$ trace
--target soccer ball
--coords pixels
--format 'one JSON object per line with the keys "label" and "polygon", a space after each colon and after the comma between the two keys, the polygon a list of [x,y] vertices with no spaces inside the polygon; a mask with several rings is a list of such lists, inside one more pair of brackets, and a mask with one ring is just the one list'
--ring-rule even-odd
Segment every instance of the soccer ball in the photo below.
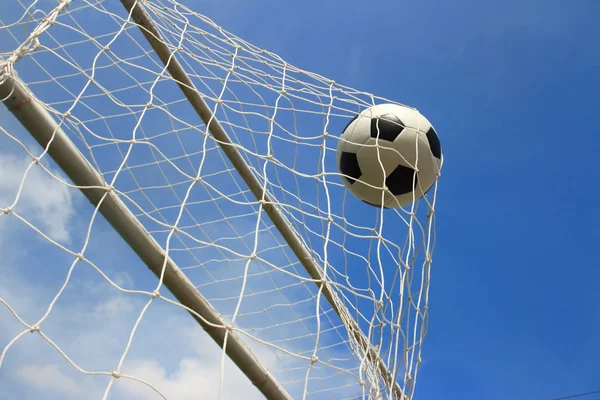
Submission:
{"label": "soccer ball", "polygon": [[377,207],[394,208],[406,206],[419,199],[432,187],[439,175],[443,158],[439,138],[430,122],[416,110],[396,104],[381,104],[367,108],[355,116],[343,130],[337,148],[337,165],[345,185],[353,195],[364,202]]}

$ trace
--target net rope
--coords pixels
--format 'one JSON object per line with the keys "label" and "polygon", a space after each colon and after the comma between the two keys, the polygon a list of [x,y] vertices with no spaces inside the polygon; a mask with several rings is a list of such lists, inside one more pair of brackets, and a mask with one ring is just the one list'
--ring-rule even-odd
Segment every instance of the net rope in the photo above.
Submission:
{"label": "net rope", "polygon": [[[86,0],[32,1],[18,0],[0,12],[0,79],[16,73],[99,173],[112,193],[118,196],[227,322],[227,330],[238,334],[292,398],[393,398],[393,391],[348,330],[355,322],[407,397],[413,396],[427,324],[430,270],[435,242],[434,212],[437,184],[426,196],[405,209],[378,209],[360,202],[345,189],[334,160],[340,132],[356,113],[374,104],[393,101],[362,92],[287,63],[277,55],[248,43],[182,3],[165,0],[145,0],[141,4],[258,180],[318,264],[345,312],[339,317],[263,210],[265,203],[255,198],[120,3]],[[183,322],[186,309],[147,273],[142,262],[117,241],[95,207],[91,206],[42,149],[4,109],[0,119],[0,249],[4,254],[0,272],[31,289],[17,296],[15,287],[0,286],[0,383],[15,376],[39,382],[31,387],[48,392],[41,377],[59,377],[66,391],[75,397],[80,389],[103,398],[150,398],[185,398],[200,385],[210,386],[212,398],[233,398],[237,385],[244,385],[222,350],[209,341],[191,350],[180,342],[197,340],[204,332]],[[181,363],[192,358],[214,372],[214,385],[195,380],[195,375],[173,381],[166,378],[185,370]],[[152,339],[158,330],[175,341]],[[218,356],[204,354],[205,347],[216,348]],[[79,336],[86,338],[85,344],[73,345]],[[81,348],[98,347],[87,355]]]}

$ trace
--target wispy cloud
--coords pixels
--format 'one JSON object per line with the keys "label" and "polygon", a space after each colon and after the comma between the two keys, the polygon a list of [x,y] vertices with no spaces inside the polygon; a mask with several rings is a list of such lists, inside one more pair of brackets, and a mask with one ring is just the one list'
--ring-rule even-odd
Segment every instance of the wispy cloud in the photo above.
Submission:
{"label": "wispy cloud", "polygon": [[[0,386],[9,398],[68,399],[101,398],[111,377],[104,375],[90,375],[80,372],[77,368],[90,372],[111,372],[116,370],[132,330],[148,297],[120,292],[82,262],[75,268],[65,291],[59,298],[48,317],[40,325],[40,330],[52,340],[77,367],[73,365],[39,334],[33,333],[22,336],[6,351],[0,370]],[[216,398],[223,378],[224,398],[261,398],[258,391],[229,359],[225,358],[225,371],[220,371],[222,351],[184,310],[158,300],[152,304],[136,332],[131,349],[121,370],[122,374],[131,375],[148,382],[169,399]],[[45,266],[53,271],[41,284],[40,270],[35,268],[49,243],[31,243],[32,234],[13,235],[20,223],[8,216],[0,222],[5,231],[0,237],[3,257],[0,261],[0,296],[27,325],[35,324],[45,314],[64,279],[64,265],[70,265],[72,257],[65,253],[52,260],[42,260]],[[26,176],[22,191],[14,209],[55,240],[66,242],[81,228],[69,222],[77,212],[75,192],[55,180],[40,167],[34,166]],[[28,157],[3,152],[0,156],[0,206],[5,207],[13,203],[29,162]],[[161,398],[151,388],[139,382],[120,377],[111,389],[110,399],[142,399]],[[26,329],[5,306],[0,305],[0,355],[11,342]],[[118,285],[129,288],[139,285],[140,277],[123,271],[117,272],[99,258],[98,264]],[[258,355],[266,362],[274,357],[270,352]]]}
{"label": "wispy cloud", "polygon": [[49,392],[55,394],[63,395],[74,398],[85,393],[80,384],[72,377],[61,371],[59,365],[55,364],[40,365],[30,364],[19,368],[16,372],[17,378],[24,383],[41,392]]}
{"label": "wispy cloud", "polygon": [[[151,306],[149,313],[138,329],[130,352],[121,370],[122,374],[133,376],[148,382],[168,399],[216,398],[223,378],[224,398],[261,398],[258,392],[232,363],[226,358],[224,373],[220,370],[222,350],[186,314],[159,301]],[[105,285],[88,284],[71,288],[72,292],[63,296],[46,322],[40,328],[78,367],[90,372],[111,372],[116,369],[142,305],[148,300],[141,296],[125,295],[105,289]],[[24,393],[42,399],[60,398],[64,399],[101,398],[110,378],[105,375],[87,375],[80,372],[38,334],[28,334],[20,339],[8,350],[0,372],[0,387],[11,381],[14,397],[21,397]],[[2,268],[2,273],[11,275],[8,282],[19,285],[13,289],[0,284],[0,294],[28,324],[36,321],[24,317],[41,315],[47,307],[47,299],[38,286],[29,284],[6,268]],[[142,399],[161,398],[151,389],[142,383],[120,377],[112,388],[110,399]],[[0,351],[24,328],[4,309],[0,313]],[[88,301],[84,300],[78,290],[91,288]],[[259,356],[265,360],[273,356],[265,352]]]}
{"label": "wispy cloud", "polygon": [[[41,166],[33,165],[25,175],[27,168],[32,161],[31,157],[10,153],[0,153],[0,204],[1,208],[12,206],[15,211],[42,229],[43,232],[53,239],[62,242],[68,242],[70,238],[67,226],[74,214],[73,205],[74,199],[73,190],[58,181],[45,171]],[[20,194],[18,189],[22,186]]]}

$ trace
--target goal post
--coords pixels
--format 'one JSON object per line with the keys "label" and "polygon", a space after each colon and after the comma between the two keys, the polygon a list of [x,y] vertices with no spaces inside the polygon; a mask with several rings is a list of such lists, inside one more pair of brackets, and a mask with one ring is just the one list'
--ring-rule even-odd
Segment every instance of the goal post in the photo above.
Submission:
{"label": "goal post", "polygon": [[[227,324],[219,314],[186,277],[186,276],[140,223],[127,207],[115,194],[93,167],[75,146],[49,113],[37,101],[18,79],[9,75],[0,80],[0,97],[8,110],[17,118],[40,145],[52,158],[143,261],[190,313],[209,335],[225,350],[227,354],[249,379],[269,400],[285,400],[291,398],[254,356],[250,350],[234,332],[228,331]],[[4,209],[3,213],[10,213],[11,209]],[[155,297],[161,296],[157,290]]]}
{"label": "goal post", "polygon": [[[379,209],[358,200],[346,187],[336,164],[336,149],[342,132],[356,114],[373,105],[395,102],[355,89],[290,64],[276,54],[245,41],[178,0],[55,0],[47,2],[24,0],[0,18],[0,100],[21,126],[0,115],[0,250],[9,246],[30,251],[8,252],[15,267],[0,260],[0,272],[30,288],[27,302],[22,302],[0,283],[0,378],[17,382],[35,370],[48,376],[35,382],[39,387],[58,379],[65,398],[81,396],[84,385],[76,380],[83,373],[102,398],[145,398],[150,389],[160,398],[199,397],[226,399],[225,392],[234,393],[238,371],[267,399],[359,398],[412,400],[427,326],[430,276],[435,239],[436,184],[422,198],[403,208]],[[192,317],[217,345],[218,359],[176,337],[187,332],[176,326],[165,326],[166,313],[148,323],[154,309],[163,306]],[[63,254],[66,259],[46,259],[54,276],[43,284],[52,301],[36,295],[36,269],[22,273],[16,265],[34,265],[31,254],[47,254]],[[54,322],[70,312],[77,316],[80,309],[108,311],[106,325],[75,323],[67,329]],[[27,358],[23,345],[28,331],[59,355],[59,363],[46,363],[41,355]],[[117,233],[138,258],[119,257],[118,265],[111,261],[103,229]],[[68,341],[77,328],[89,347],[98,344],[97,360]],[[135,345],[155,337],[153,326],[166,330],[164,349]],[[94,303],[94,281],[108,286],[106,294],[119,300]],[[93,208],[72,204],[71,198],[82,194]],[[211,381],[195,384],[202,367]],[[117,315],[123,330],[110,327],[110,318]],[[149,281],[138,269],[144,265],[154,274]],[[179,359],[169,354],[172,348],[188,352]],[[89,291],[90,300],[78,305],[78,300]],[[120,270],[126,271],[123,283],[116,282]],[[76,280],[72,274],[85,274],[87,281]],[[226,369],[230,360],[240,371]],[[31,148],[30,137],[40,146]],[[99,214],[109,225],[104,229]]]}

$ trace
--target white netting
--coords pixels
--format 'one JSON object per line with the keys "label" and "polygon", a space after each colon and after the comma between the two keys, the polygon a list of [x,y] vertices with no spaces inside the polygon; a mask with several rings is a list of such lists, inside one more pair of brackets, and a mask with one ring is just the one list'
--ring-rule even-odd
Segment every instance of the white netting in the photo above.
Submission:
{"label": "white netting", "polygon": [[[421,360],[421,343],[426,332],[429,274],[434,241],[433,211],[436,189],[408,209],[382,210],[361,203],[344,188],[336,167],[335,152],[340,131],[356,113],[373,104],[389,101],[300,69],[222,29],[211,20],[174,1],[144,0],[143,7],[258,179],[316,261],[347,312],[340,318],[287,244],[182,93],[120,2],[80,0],[1,4],[0,13],[1,74],[16,73],[148,231],[253,352],[290,396],[297,398],[391,398],[393,390],[349,330],[353,319],[405,394],[411,398]],[[0,288],[0,386],[16,393],[35,390],[50,396],[58,390],[64,397],[182,398],[201,395],[228,398],[255,395],[221,351],[193,321],[131,251],[6,109],[1,109],[0,124],[0,271],[5,278]]]}

